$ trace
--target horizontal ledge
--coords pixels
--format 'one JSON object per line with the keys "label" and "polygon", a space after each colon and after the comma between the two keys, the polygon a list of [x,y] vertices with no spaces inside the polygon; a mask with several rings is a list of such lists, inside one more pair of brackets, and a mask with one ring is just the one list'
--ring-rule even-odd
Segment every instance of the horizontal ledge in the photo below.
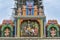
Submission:
{"label": "horizontal ledge", "polygon": [[11,39],[9,38],[15,39],[13,38],[17,38],[26,39],[24,38],[29,39],[31,39],[29,38],[34,39],[60,39],[60,37],[0,37],[1,38],[6,38],[4,39],[8,38]]}
{"label": "horizontal ledge", "polygon": [[16,18],[45,18],[47,16],[13,16]]}

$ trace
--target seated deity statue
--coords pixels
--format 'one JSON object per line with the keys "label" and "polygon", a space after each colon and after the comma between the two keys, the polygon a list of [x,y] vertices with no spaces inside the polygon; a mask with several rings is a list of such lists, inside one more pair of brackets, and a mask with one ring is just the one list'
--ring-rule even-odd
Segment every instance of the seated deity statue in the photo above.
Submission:
{"label": "seated deity statue", "polygon": [[56,31],[53,27],[50,31],[52,37],[55,37],[56,33]]}

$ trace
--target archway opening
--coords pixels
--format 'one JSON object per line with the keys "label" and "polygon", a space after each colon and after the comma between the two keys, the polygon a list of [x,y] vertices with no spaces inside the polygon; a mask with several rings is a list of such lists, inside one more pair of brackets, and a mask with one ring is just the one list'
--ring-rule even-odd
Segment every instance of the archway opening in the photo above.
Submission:
{"label": "archway opening", "polygon": [[39,37],[40,35],[40,27],[39,22],[38,22],[35,20],[24,20],[21,24],[20,31],[21,29],[20,34],[20,36],[23,37]]}
{"label": "archway opening", "polygon": [[3,30],[4,34],[4,37],[9,37],[11,34],[10,35],[11,31],[9,27],[7,27]]}
{"label": "archway opening", "polygon": [[57,25],[53,24],[52,24],[48,26],[47,29],[47,35],[48,33],[47,37],[59,37],[59,29]]}
{"label": "archway opening", "polygon": [[10,25],[3,25],[1,29],[1,36],[4,37],[12,37],[13,35],[13,27]]}

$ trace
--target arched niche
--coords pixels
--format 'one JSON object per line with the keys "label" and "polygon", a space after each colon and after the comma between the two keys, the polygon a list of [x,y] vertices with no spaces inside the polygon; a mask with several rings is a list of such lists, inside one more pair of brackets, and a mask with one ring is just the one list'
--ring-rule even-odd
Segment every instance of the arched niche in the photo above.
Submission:
{"label": "arched niche", "polygon": [[4,37],[12,37],[13,35],[13,27],[10,25],[3,25],[1,29],[1,36]]}
{"label": "arched niche", "polygon": [[35,20],[25,20],[21,23],[20,32],[21,37],[39,37],[40,35],[40,27],[39,22],[38,22]]}
{"label": "arched niche", "polygon": [[[54,24],[50,24],[47,28],[47,37],[52,37],[52,34],[53,36],[54,37],[59,37],[59,27],[58,26]],[[53,30],[55,31],[52,31]],[[55,34],[53,34],[53,33],[54,33]]]}

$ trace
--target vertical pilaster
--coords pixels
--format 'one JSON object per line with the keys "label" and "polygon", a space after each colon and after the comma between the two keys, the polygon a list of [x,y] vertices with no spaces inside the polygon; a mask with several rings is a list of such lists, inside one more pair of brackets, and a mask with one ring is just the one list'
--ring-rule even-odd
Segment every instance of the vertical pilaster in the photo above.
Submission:
{"label": "vertical pilaster", "polygon": [[43,37],[43,19],[40,19],[40,31],[41,35],[40,33],[41,37]]}
{"label": "vertical pilaster", "polygon": [[14,26],[15,30],[15,34],[14,32],[15,35],[14,35],[16,38],[16,19],[14,20],[15,28]]}
{"label": "vertical pilaster", "polygon": [[20,18],[18,18],[17,23],[17,37],[20,37]]}
{"label": "vertical pilaster", "polygon": [[46,17],[44,20],[44,37],[46,37]]}

